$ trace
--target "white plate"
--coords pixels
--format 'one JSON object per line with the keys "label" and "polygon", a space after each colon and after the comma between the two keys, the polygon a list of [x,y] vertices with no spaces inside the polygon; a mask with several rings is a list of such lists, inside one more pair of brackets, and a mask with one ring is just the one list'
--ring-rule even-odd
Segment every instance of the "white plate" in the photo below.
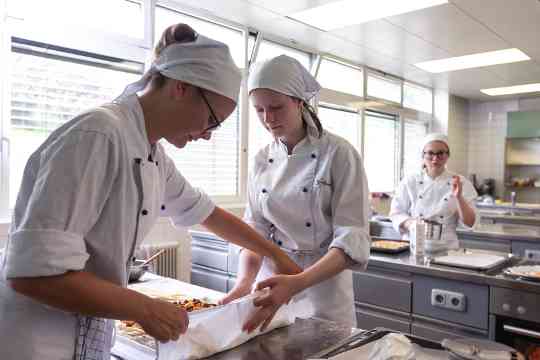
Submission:
{"label": "white plate", "polygon": [[[504,272],[509,275],[516,276],[524,277],[530,279],[534,279],[540,281],[540,265],[525,265],[523,266],[518,266],[507,268]],[[538,275],[534,274],[538,272]]]}

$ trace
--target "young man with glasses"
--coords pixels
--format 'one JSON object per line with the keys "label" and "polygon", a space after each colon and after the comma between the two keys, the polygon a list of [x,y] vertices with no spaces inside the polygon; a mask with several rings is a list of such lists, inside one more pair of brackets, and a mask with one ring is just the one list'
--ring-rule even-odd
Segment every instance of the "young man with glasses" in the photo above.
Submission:
{"label": "young man with glasses", "polygon": [[431,220],[443,224],[443,240],[446,240],[449,249],[454,249],[459,247],[456,229],[458,224],[469,228],[473,227],[478,218],[474,202],[478,195],[471,182],[463,176],[447,171],[446,165],[451,153],[447,137],[442,134],[433,133],[427,135],[423,141],[421,150],[422,164],[421,172],[403,179],[398,188],[392,201],[390,215],[395,229],[401,233],[404,239],[409,239],[409,231],[418,219]]}

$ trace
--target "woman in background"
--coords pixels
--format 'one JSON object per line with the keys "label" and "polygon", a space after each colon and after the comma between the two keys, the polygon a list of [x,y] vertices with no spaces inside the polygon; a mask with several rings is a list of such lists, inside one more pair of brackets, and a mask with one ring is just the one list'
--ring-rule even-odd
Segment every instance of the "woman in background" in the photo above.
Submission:
{"label": "woman in background", "polygon": [[456,230],[459,223],[468,228],[473,227],[478,218],[474,204],[477,194],[471,182],[462,176],[451,172],[445,168],[450,155],[450,150],[447,137],[438,133],[427,134],[423,141],[421,150],[422,162],[422,171],[418,174],[411,175],[403,179],[399,185],[391,204],[390,216],[392,220],[394,228],[402,235],[404,239],[408,239],[410,229],[417,219],[421,218],[436,221],[443,224],[443,233],[442,237],[447,243],[449,249],[457,249],[459,245]]}

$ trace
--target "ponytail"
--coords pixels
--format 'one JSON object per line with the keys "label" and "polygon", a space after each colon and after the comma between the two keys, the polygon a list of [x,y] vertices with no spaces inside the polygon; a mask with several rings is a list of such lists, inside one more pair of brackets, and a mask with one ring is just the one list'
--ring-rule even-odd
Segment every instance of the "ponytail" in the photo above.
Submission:
{"label": "ponytail", "polygon": [[[302,108],[306,110],[310,115],[319,133],[319,138],[322,136],[323,132],[323,128],[319,118],[315,111],[315,110],[310,104],[303,100],[301,101],[302,107]],[[303,119],[305,124],[306,123],[306,119]]]}
{"label": "ponytail", "polygon": [[[197,37],[197,32],[187,24],[179,23],[170,26],[166,28],[162,34],[160,39],[157,43],[154,49],[154,57],[157,58],[167,46],[177,43],[186,43],[195,41]],[[151,82],[151,86],[155,88],[160,88],[164,84],[166,77],[159,73],[157,73],[152,76]]]}

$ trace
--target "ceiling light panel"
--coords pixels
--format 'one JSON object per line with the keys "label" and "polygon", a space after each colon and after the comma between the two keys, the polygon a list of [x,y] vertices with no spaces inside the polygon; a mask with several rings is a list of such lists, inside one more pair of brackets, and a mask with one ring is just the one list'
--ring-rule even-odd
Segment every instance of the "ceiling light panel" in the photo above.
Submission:
{"label": "ceiling light panel", "polygon": [[448,72],[458,70],[488,66],[530,60],[528,56],[520,50],[516,48],[509,48],[511,49],[506,49],[481,53],[430,61],[421,62],[414,65],[421,69],[433,73]]}
{"label": "ceiling light panel", "polygon": [[289,17],[318,28],[327,31],[379,19],[402,14],[434,6],[440,5],[448,3],[448,0],[378,0],[374,1],[358,0],[340,0],[291,14]]}

